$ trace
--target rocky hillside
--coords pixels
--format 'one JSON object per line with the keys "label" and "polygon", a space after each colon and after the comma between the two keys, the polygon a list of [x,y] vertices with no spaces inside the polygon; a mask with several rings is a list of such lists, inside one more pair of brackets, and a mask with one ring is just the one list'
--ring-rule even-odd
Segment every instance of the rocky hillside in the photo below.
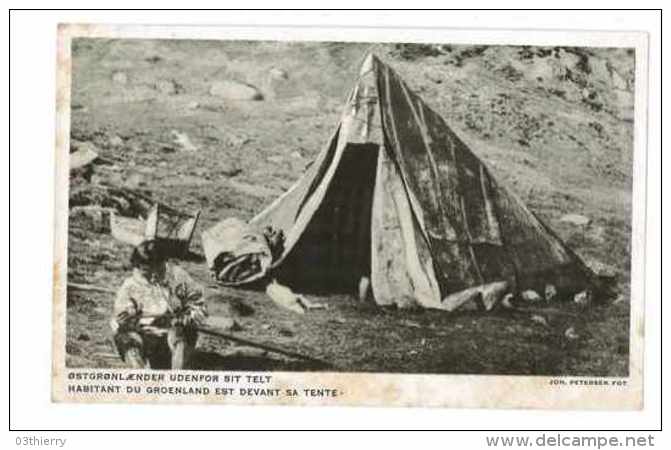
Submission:
{"label": "rocky hillside", "polygon": [[[500,360],[500,353],[476,356],[457,368],[431,369],[457,371],[470,367],[525,373],[561,371],[568,363],[588,373],[623,373],[628,349],[628,291],[633,133],[634,56],[632,50],[602,48],[304,43],[123,40],[81,39],[74,41],[72,68],[72,146],[92,146],[101,156],[89,177],[74,179],[70,206],[117,203],[96,191],[98,185],[122,187],[184,210],[202,210],[202,228],[230,215],[248,219],[290,186],[323,146],[336,125],[344,101],[366,51],[371,50],[390,65],[432,106],[491,168],[496,177],[515,192],[589,263],[615,273],[624,300],[606,310],[592,311],[595,333],[585,334],[579,346],[567,346],[547,335],[546,330],[524,323],[502,335],[483,338],[509,341],[529,359],[541,351],[545,356],[534,364]],[[129,248],[74,217],[70,223],[70,277],[74,281],[117,286],[126,272]],[[89,355],[113,354],[105,326],[109,298],[73,294],[69,296],[68,339],[71,365],[111,365],[110,360]],[[308,347],[326,350],[330,345],[320,333],[324,323],[300,324],[284,316],[281,320],[269,313],[269,323],[281,322]],[[477,336],[494,318],[440,318],[441,327],[461,326],[459,334]],[[293,340],[272,327],[264,328],[252,320],[249,325],[250,336]],[[353,329],[376,318],[365,312],[358,320],[351,303],[345,302],[350,323]],[[270,308],[259,295],[234,293],[262,311]],[[188,269],[207,281],[203,263],[191,263]],[[551,362],[547,356],[569,351],[569,359]],[[530,349],[528,338],[538,333],[540,349]],[[387,317],[388,331],[400,329]],[[408,355],[398,350],[398,364]],[[193,248],[201,241],[197,231]],[[357,368],[351,360],[342,364]]]}

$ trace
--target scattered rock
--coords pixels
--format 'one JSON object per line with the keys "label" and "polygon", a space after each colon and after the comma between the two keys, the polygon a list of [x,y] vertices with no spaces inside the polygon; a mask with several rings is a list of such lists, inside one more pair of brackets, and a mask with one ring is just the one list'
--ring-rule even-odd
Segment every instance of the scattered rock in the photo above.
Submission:
{"label": "scattered rock", "polygon": [[530,317],[530,318],[532,321],[546,327],[550,326],[549,325],[546,318],[540,315],[535,314]]}
{"label": "scattered rock", "polygon": [[289,78],[288,73],[284,70],[279,68],[275,68],[275,67],[270,69],[269,74],[272,79],[279,80],[285,80]]}
{"label": "scattered rock", "polygon": [[513,303],[514,295],[511,293],[509,293],[505,295],[501,301],[501,306],[506,309],[514,309],[515,307]]}
{"label": "scattered rock", "polygon": [[420,326],[422,325],[417,322],[409,320],[402,320],[401,323],[404,326],[412,328],[423,328]]}
{"label": "scattered rock", "polygon": [[227,110],[227,106],[225,104],[219,103],[210,103],[204,102],[206,103],[199,104],[198,107],[200,109],[211,112],[219,113],[223,112]]}
{"label": "scattered rock", "polygon": [[120,137],[117,135],[113,135],[109,140],[109,145],[112,147],[120,147],[124,145],[124,140]]}
{"label": "scattered rock", "polygon": [[543,299],[536,291],[532,290],[526,290],[521,293],[521,298],[526,302],[538,302],[543,301]]}
{"label": "scattered rock", "polygon": [[593,91],[588,90],[590,89],[584,88],[581,93],[584,100],[594,100],[596,97],[596,93]]}
{"label": "scattered rock", "polygon": [[176,95],[184,92],[183,86],[174,80],[170,79],[163,79],[155,82],[154,88],[160,92],[166,95]]}
{"label": "scattered rock", "polygon": [[194,145],[191,141],[189,137],[186,133],[177,131],[178,130],[172,130],[171,133],[173,138],[173,142],[178,146],[180,150],[192,152],[193,151],[197,151],[198,147]]}
{"label": "scattered rock", "polygon": [[547,284],[545,287],[545,300],[549,302],[555,301],[558,294],[557,290],[555,286],[551,284]]}
{"label": "scattered rock", "polygon": [[263,94],[255,87],[251,85],[231,80],[226,80],[213,83],[209,91],[210,95],[227,99],[236,100],[252,100],[256,101],[263,100]]}
{"label": "scattered rock", "polygon": [[580,335],[576,333],[574,327],[570,327],[565,330],[564,335],[567,339],[571,340],[575,340],[580,338]]}
{"label": "scattered rock", "polygon": [[225,139],[226,145],[234,147],[240,147],[252,141],[252,139],[246,136],[242,136],[235,134],[231,133],[227,133]]}
{"label": "scattered rock", "polygon": [[589,290],[584,290],[579,293],[575,294],[574,298],[574,302],[579,305],[584,306],[588,306],[592,301],[592,292]]}
{"label": "scattered rock", "polygon": [[126,73],[122,72],[115,72],[112,76],[112,81],[115,83],[123,85],[127,84],[128,80],[128,77]]}
{"label": "scattered rock", "polygon": [[297,150],[295,151],[294,151],[289,155],[293,158],[298,159],[302,159],[303,157],[303,155]]}
{"label": "scattered rock", "polygon": [[576,214],[568,214],[561,217],[560,221],[562,222],[569,223],[576,226],[586,226],[590,224],[591,220],[587,217],[582,215]]}

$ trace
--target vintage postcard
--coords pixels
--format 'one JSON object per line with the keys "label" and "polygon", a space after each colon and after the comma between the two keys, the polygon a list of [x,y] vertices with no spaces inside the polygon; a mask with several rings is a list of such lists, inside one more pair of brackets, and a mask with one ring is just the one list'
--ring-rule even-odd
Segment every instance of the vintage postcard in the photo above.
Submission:
{"label": "vintage postcard", "polygon": [[54,401],[314,405],[351,405],[569,409],[640,409],[643,405],[643,272],[648,38],[644,33],[325,28],[152,27],[63,24],[58,31],[57,180],[52,393]]}

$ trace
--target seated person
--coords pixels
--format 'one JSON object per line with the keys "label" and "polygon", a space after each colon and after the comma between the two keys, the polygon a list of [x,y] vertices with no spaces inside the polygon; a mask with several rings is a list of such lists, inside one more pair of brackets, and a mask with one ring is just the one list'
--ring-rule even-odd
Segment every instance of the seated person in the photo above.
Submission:
{"label": "seated person", "polygon": [[157,241],[152,240],[141,243],[134,249],[131,258],[133,273],[124,282],[117,293],[111,325],[115,333],[114,341],[121,356],[130,368],[179,369],[188,368],[198,337],[196,326],[205,320],[206,314],[202,287],[192,279],[188,273],[178,266],[167,261],[167,256]]}

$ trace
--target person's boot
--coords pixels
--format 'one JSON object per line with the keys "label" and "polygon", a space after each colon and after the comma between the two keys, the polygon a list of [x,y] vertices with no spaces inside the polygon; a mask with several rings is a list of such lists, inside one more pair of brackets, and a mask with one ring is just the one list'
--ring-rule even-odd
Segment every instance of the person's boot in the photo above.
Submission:
{"label": "person's boot", "polygon": [[175,345],[172,350],[172,360],[171,367],[173,370],[177,370],[184,369],[186,360],[185,355],[185,344],[184,340],[180,340],[175,343]]}
{"label": "person's boot", "polygon": [[133,369],[142,369],[146,368],[146,362],[143,357],[140,349],[138,348],[132,347],[125,352],[124,357],[124,361]]}
{"label": "person's boot", "polygon": [[172,353],[172,359],[171,368],[174,370],[186,369],[188,367],[193,350],[193,346],[188,343],[182,326],[177,326],[170,329],[168,333],[168,344]]}

